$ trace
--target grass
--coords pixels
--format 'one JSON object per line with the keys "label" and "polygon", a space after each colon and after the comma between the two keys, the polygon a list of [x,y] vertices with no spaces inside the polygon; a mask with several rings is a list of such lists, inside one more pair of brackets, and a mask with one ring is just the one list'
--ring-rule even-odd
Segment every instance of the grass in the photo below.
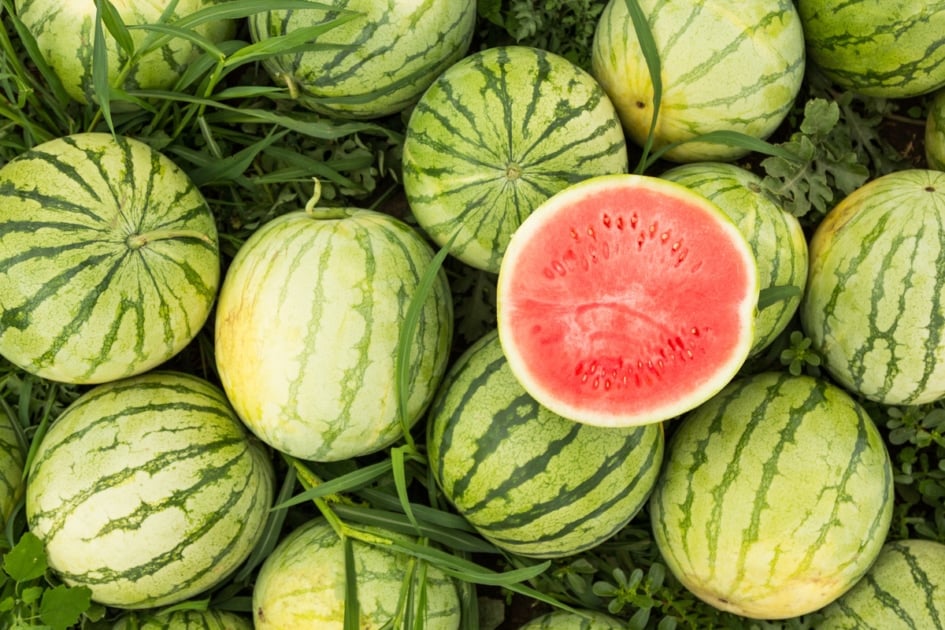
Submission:
{"label": "grass", "polygon": [[[302,0],[235,0],[203,10],[189,21],[138,28],[125,25],[108,2],[100,2],[95,34],[97,41],[113,36],[127,55],[126,73],[139,56],[175,37],[193,42],[201,52],[173,88],[158,90],[124,89],[108,81],[103,54],[93,59],[94,90],[102,107],[73,102],[17,17],[11,0],[0,1],[0,164],[42,142],[75,132],[110,132],[137,137],[176,160],[199,185],[216,215],[224,258],[229,261],[253,230],[279,214],[305,207],[316,193],[320,204],[369,207],[406,217],[397,171],[406,118],[398,115],[372,122],[327,119],[297,105],[290,87],[272,82],[262,64],[267,58],[298,47],[332,23],[297,37],[276,38],[253,45],[242,19],[261,10],[312,6]],[[214,606],[248,615],[254,574],[280,538],[293,527],[319,514],[346,540],[382,545],[413,559],[411,566],[433,565],[458,579],[465,629],[504,628],[552,608],[589,608],[618,614],[634,627],[815,628],[816,614],[780,622],[750,622],[716,610],[694,598],[667,573],[650,537],[645,510],[614,538],[592,551],[551,562],[508,555],[483,539],[453,510],[434,484],[425,457],[423,427],[404,427],[404,441],[378,454],[353,461],[319,465],[272,453],[280,478],[278,497],[261,543],[239,571],[192,606]],[[945,540],[945,411],[942,404],[888,409],[871,403],[870,412],[884,431],[897,472],[897,500],[892,536]],[[750,149],[776,158],[797,192],[797,179],[831,172],[826,160],[848,138],[876,137],[883,120],[869,113],[889,110],[887,103],[852,100],[811,81],[794,116],[800,120],[806,100],[830,97],[843,103],[838,119],[814,138],[824,149],[810,155],[802,170],[787,167],[803,137],[780,143],[752,143]],[[0,359],[0,412],[12,417],[28,460],[51,421],[86,389],[44,381]],[[426,287],[442,265],[454,288],[457,329],[454,351],[458,353],[494,325],[494,278],[446,258],[443,249],[423,279]],[[556,23],[536,4],[487,2],[476,45],[544,36],[524,25]],[[789,369],[818,374],[818,367],[795,324],[750,369]],[[208,327],[169,365],[216,382],[211,331]],[[234,39],[215,44],[189,30],[195,23],[221,18],[241,20]],[[26,531],[22,505],[6,525],[0,547],[12,548]],[[92,606],[80,616],[83,628],[105,627],[121,612]],[[7,577],[0,598],[0,626],[6,627],[7,604],[24,595]],[[876,142],[849,148],[855,160],[874,169]],[[407,343],[398,355],[400,398],[410,389],[406,377]],[[413,627],[408,601],[421,595],[406,588],[401,613],[402,627]],[[648,145],[639,157],[638,171],[659,168]],[[602,2],[582,2],[580,10],[597,15]],[[402,338],[408,341],[417,323],[412,311]],[[132,35],[145,30],[147,42],[136,47]],[[355,627],[356,607],[348,607],[348,627]],[[57,578],[49,574],[41,588],[53,588]],[[744,142],[723,134],[717,142]],[[582,51],[567,51],[572,58],[587,58]],[[348,590],[353,593],[356,585],[349,570]],[[378,536],[377,526],[398,534]],[[784,138],[797,132],[797,125],[786,128]],[[650,67],[659,67],[650,50]],[[560,36],[562,46],[575,40]]]}

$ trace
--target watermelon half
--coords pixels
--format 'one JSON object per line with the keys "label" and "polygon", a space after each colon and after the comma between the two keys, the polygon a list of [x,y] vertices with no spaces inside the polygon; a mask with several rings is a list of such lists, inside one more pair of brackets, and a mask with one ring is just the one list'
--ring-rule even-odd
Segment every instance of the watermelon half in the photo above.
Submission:
{"label": "watermelon half", "polygon": [[594,177],[566,188],[538,207],[512,236],[500,268],[497,289],[499,338],[511,369],[527,392],[548,409],[576,421],[602,426],[627,426],[663,421],[690,410],[723,388],[743,365],[752,345],[759,281],[752,249],[735,224],[714,203],[684,186],[649,176],[620,174]]}

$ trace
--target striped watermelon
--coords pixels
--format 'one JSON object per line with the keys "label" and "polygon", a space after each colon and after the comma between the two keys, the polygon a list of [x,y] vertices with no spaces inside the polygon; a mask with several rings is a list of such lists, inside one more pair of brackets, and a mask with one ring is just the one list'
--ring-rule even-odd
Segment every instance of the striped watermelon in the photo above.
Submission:
{"label": "striped watermelon", "polygon": [[190,343],[208,318],[220,282],[220,258],[214,217],[199,190],[171,160],[139,141],[103,133],[82,133],[55,139],[24,153],[0,168],[0,354],[24,369],[47,379],[76,383],[99,383],[138,374],[165,362]]}
{"label": "striped watermelon", "polygon": [[609,615],[597,611],[587,610],[572,612],[561,610],[556,610],[533,619],[521,626],[518,630],[624,630],[628,627],[625,622]]}
{"label": "striped watermelon", "polygon": [[760,289],[781,286],[792,286],[798,289],[797,295],[771,305],[758,312],[755,319],[755,338],[749,355],[756,355],[769,345],[789,324],[797,309],[806,284],[808,269],[808,254],[806,237],[797,218],[777,204],[762,188],[760,176],[733,164],[714,162],[700,162],[677,166],[662,173],[660,177],[682,184],[703,195],[716,204],[735,222],[751,246],[757,262]]}
{"label": "striped watermelon", "polygon": [[907,539],[887,542],[868,573],[854,587],[825,609],[819,630],[942,630],[945,626],[945,544],[933,540]]}
{"label": "striped watermelon", "polygon": [[945,397],[945,211],[945,172],[913,169],[894,172],[868,182],[842,200],[822,221],[810,241],[810,271],[807,291],[800,307],[801,323],[830,374],[853,392],[879,402],[897,405],[921,404]]}
{"label": "striped watermelon", "polygon": [[663,430],[660,424],[618,429],[595,427],[564,418],[545,409],[526,393],[510,370],[494,330],[475,342],[452,366],[430,410],[427,441],[429,465],[443,493],[480,534],[496,546],[519,555],[541,558],[565,557],[595,547],[621,529],[642,507],[655,483],[663,456]]}
{"label": "striped watermelon", "polygon": [[[78,102],[90,103],[95,100],[92,74],[97,2],[93,0],[15,0],[16,13],[36,40],[40,53],[62,82],[67,93]],[[122,49],[107,28],[103,28],[108,60],[108,76],[110,85],[126,91],[138,89],[170,89],[202,50],[191,40],[181,37],[174,37],[161,47],[141,56],[142,48],[155,32],[138,28],[128,29],[135,48],[134,56]],[[163,0],[147,2],[112,2],[123,23],[129,26],[163,23],[170,24],[226,0]],[[217,44],[235,33],[235,21],[217,20],[202,23],[192,28],[194,34]]]}
{"label": "striped watermelon", "polygon": [[918,96],[945,85],[945,0],[859,0],[852,2],[841,0],[798,0],[797,5],[804,29],[811,62],[840,87],[868,96],[888,98],[904,98]]}
{"label": "striped watermelon", "polygon": [[[329,522],[322,517],[317,517],[298,526],[283,538],[261,566],[255,584],[252,596],[255,630],[276,630],[302,628],[337,630],[344,628],[346,576],[345,544]],[[356,579],[360,628],[423,628],[427,630],[454,630],[460,627],[460,602],[454,580],[436,567],[401,553],[384,543],[374,544],[349,537]],[[398,534],[374,527],[368,534],[383,541],[404,538]]]}
{"label": "striped watermelon", "polygon": [[511,234],[537,205],[564,187],[591,176],[627,172],[628,164],[626,140],[614,107],[597,82],[589,74],[567,59],[543,50],[522,46],[507,46],[483,50],[470,55],[443,73],[424,94],[410,116],[403,147],[403,186],[414,217],[435,242],[443,246],[456,234],[450,252],[473,267],[496,273]]}
{"label": "striped watermelon", "polygon": [[25,452],[19,430],[14,419],[8,414],[4,405],[0,402],[0,532],[4,528],[7,521],[22,498],[24,489],[22,481],[25,459]]}
{"label": "striped watermelon", "polygon": [[132,612],[120,617],[112,627],[112,630],[253,630],[252,622],[248,618],[227,610],[208,608],[170,608],[140,613]]}
{"label": "striped watermelon", "polygon": [[879,431],[863,408],[842,389],[826,380],[780,372],[768,372],[736,379],[718,395],[682,419],[668,443],[664,467],[649,504],[654,539],[669,569],[693,594],[716,607],[750,618],[783,619],[814,611],[832,602],[861,578],[880,552],[891,522],[893,503],[893,470]]}
{"label": "striped watermelon", "polygon": [[253,441],[226,401],[222,391],[198,377],[172,372],[158,371],[97,386],[79,397],[51,424],[32,461],[26,493],[26,513],[29,529],[44,542],[50,568],[68,584],[91,588],[93,601],[120,608],[148,608],[181,602],[222,582],[248,555],[260,537],[273,500],[274,470],[264,450]]}
{"label": "striped watermelon", "polygon": [[[673,2],[641,0],[637,1],[648,22],[660,58],[662,91],[658,123],[654,131],[654,148],[686,141],[685,145],[666,151],[664,158],[678,162],[734,159],[748,151],[737,146],[688,141],[701,134],[718,130],[735,131],[759,138],[770,136],[790,111],[803,79],[805,67],[804,35],[793,0],[717,0],[713,2]],[[600,17],[592,48],[592,72],[612,98],[630,138],[643,145],[653,122],[654,88],[625,0],[610,0]]]}
{"label": "striped watermelon", "polygon": [[496,290],[498,331],[503,350],[513,373],[530,395],[554,413],[585,423],[613,427],[660,422],[687,412],[719,391],[740,370],[753,344],[755,315],[759,291],[755,257],[743,234],[716,204],[683,185],[651,176],[620,174],[590,178],[556,193],[531,214],[513,236],[503,258]]}
{"label": "striped watermelon", "polygon": [[945,88],[937,91],[929,100],[924,137],[924,152],[928,168],[945,172]]}
{"label": "striped watermelon", "polygon": [[[322,9],[260,11],[249,18],[250,33],[255,42],[282,36],[297,37],[307,29],[331,28],[310,38],[313,46],[265,59],[263,65],[277,84],[286,84],[302,104],[321,114],[358,119],[370,119],[398,113],[412,106],[434,79],[466,53],[471,43],[476,21],[476,3],[472,0],[425,0],[421,2],[405,2],[366,0],[324,0]],[[340,24],[331,24],[338,19],[345,20]]]}
{"label": "striped watermelon", "polygon": [[444,271],[440,270],[421,308],[407,368],[411,386],[406,404],[408,417],[401,423],[395,376],[398,344],[410,303],[433,256],[432,250],[414,229],[390,215],[367,210],[343,208],[289,212],[260,227],[237,252],[221,288],[216,315],[216,360],[221,382],[240,417],[265,443],[293,456],[318,461],[340,460],[377,451],[401,438],[403,426],[415,423],[425,410],[446,368],[453,329],[452,300]]}

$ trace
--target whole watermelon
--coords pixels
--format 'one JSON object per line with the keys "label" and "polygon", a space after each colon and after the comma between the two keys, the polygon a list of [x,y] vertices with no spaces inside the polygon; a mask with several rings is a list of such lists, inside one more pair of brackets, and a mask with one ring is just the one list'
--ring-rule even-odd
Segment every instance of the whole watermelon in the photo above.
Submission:
{"label": "whole watermelon", "polygon": [[264,60],[263,64],[275,83],[287,86],[303,105],[322,114],[346,118],[371,119],[398,113],[412,106],[434,79],[464,55],[471,44],[476,21],[476,3],[471,0],[428,0],[424,2],[405,2],[366,0],[327,0],[314,9],[260,11],[249,18],[251,38],[258,43],[274,37],[299,37],[310,31],[311,44]]}
{"label": "whole watermelon", "polygon": [[50,569],[68,585],[89,587],[94,601],[108,606],[131,609],[150,608],[182,602],[223,582],[248,556],[260,538],[273,501],[274,471],[268,455],[244,428],[219,388],[197,377],[177,372],[154,371],[142,375],[96,386],[74,401],[50,426],[32,460],[26,494],[26,515],[29,528],[44,544]]}
{"label": "whole watermelon", "polygon": [[683,418],[668,442],[665,464],[648,506],[654,539],[668,568],[694,595],[720,609],[751,618],[785,619],[815,611],[835,600],[861,579],[879,554],[889,529],[893,508],[893,468],[881,434],[862,406],[841,388],[824,379],[779,372],[765,372],[736,379],[718,395]]}

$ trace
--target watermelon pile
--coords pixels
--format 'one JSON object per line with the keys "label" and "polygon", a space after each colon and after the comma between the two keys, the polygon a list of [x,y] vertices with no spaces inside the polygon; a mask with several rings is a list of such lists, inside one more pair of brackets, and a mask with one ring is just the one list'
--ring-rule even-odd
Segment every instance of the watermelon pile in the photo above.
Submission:
{"label": "watermelon pile", "polygon": [[[470,630],[715,627],[943,628],[945,612],[945,76],[943,2],[843,3],[826,0],[677,3],[636,0],[530,3],[201,0],[166,2],[3,0],[0,4],[0,610],[2,628],[382,628]],[[912,133],[894,144],[878,132],[893,121]]]}

